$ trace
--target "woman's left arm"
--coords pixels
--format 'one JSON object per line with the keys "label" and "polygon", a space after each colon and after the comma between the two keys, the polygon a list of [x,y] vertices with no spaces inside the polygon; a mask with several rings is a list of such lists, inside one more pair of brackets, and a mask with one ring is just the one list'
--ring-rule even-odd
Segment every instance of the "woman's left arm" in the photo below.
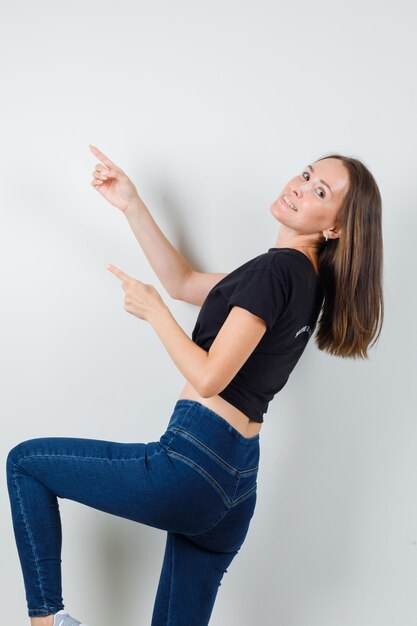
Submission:
{"label": "woman's left arm", "polygon": [[247,360],[261,339],[267,328],[267,322],[244,307],[233,306],[210,348],[209,353],[193,342],[180,327],[156,290],[152,285],[145,284],[127,275],[113,266],[107,267],[123,281],[123,288],[126,292],[125,309],[134,315],[149,322],[155,330],[173,361],[180,371],[202,397],[210,397],[218,394],[225,388]]}

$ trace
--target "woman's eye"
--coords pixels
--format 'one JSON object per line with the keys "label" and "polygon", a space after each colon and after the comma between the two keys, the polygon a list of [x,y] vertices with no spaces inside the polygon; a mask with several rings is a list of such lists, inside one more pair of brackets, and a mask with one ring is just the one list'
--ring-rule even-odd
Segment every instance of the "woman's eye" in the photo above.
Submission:
{"label": "woman's eye", "polygon": [[[320,196],[318,197],[324,198],[326,194],[325,193],[324,189],[320,187],[320,188],[317,189],[317,191],[320,190],[322,191],[322,195],[318,194]],[[308,178],[304,180],[309,180],[309,173],[306,171],[302,172],[303,178],[305,173],[308,177]]]}

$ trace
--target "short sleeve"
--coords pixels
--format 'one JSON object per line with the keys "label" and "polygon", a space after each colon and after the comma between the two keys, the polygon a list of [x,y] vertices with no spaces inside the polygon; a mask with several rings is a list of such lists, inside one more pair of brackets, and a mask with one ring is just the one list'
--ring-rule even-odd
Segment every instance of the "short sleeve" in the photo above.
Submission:
{"label": "short sleeve", "polygon": [[234,305],[244,308],[253,314],[261,318],[266,322],[268,330],[270,330],[281,314],[285,305],[286,295],[286,291],[283,277],[276,273],[273,269],[267,268],[261,269],[249,269],[245,271],[231,295],[228,302],[227,308],[228,314]]}

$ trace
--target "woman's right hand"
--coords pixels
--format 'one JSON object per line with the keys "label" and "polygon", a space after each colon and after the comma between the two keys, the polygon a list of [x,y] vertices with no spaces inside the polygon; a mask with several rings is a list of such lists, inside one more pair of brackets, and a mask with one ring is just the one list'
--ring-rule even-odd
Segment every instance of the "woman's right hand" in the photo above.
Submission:
{"label": "woman's right hand", "polygon": [[107,200],[114,206],[118,208],[124,213],[129,206],[135,201],[140,199],[137,190],[132,182],[125,173],[93,145],[89,145],[91,152],[102,162],[97,164],[93,173],[93,178],[91,185]]}

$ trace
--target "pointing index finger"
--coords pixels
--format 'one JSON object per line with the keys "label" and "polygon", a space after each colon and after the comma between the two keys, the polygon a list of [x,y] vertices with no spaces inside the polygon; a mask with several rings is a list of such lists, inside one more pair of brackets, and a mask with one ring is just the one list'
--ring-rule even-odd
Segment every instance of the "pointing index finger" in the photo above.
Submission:
{"label": "pointing index finger", "polygon": [[103,164],[110,168],[112,167],[116,167],[114,163],[96,147],[94,145],[90,144],[89,143],[89,147],[91,151],[95,156],[101,160]]}
{"label": "pointing index finger", "polygon": [[110,264],[107,264],[106,267],[114,274],[120,279],[126,281],[131,279],[131,277],[116,267]]}

